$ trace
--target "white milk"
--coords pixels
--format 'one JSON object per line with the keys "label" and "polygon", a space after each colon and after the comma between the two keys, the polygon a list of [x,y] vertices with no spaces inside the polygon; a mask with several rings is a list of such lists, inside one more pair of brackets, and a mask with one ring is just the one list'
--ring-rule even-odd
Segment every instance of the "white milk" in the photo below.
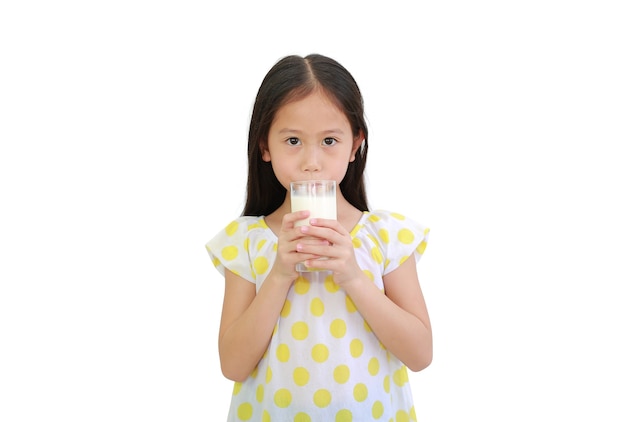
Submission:
{"label": "white milk", "polygon": [[318,195],[313,197],[306,195],[298,195],[296,194],[291,196],[291,206],[292,212],[303,210],[310,210],[310,217],[307,219],[297,221],[295,225],[300,226],[305,224],[309,225],[309,218],[337,219],[336,198],[334,195],[326,195],[328,196]]}
{"label": "white milk", "polygon": [[[304,210],[309,210],[310,214],[309,218],[296,221],[295,226],[308,225],[311,218],[337,219],[336,182],[331,180],[311,180],[292,182],[290,187],[291,203],[291,211],[294,212]],[[301,272],[311,272],[318,271],[319,269],[306,267],[303,262],[296,263],[296,271]]]}

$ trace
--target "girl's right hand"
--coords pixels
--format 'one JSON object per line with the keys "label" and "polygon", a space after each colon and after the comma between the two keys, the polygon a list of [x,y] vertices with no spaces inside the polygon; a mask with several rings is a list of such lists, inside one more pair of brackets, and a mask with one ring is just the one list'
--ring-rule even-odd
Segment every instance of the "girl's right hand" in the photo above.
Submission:
{"label": "girl's right hand", "polygon": [[275,275],[280,277],[291,284],[299,275],[296,269],[296,264],[306,260],[319,258],[319,256],[312,254],[298,252],[297,247],[302,244],[327,245],[328,241],[318,238],[314,238],[309,235],[303,234],[300,227],[295,226],[296,221],[307,219],[311,213],[306,210],[284,214],[277,242],[277,256],[271,271]]}

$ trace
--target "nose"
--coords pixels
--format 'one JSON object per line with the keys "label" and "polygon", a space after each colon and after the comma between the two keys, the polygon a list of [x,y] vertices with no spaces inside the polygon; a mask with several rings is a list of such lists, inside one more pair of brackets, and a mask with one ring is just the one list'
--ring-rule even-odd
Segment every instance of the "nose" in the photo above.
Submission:
{"label": "nose", "polygon": [[309,148],[305,148],[303,151],[303,159],[302,163],[303,167],[303,171],[310,172],[317,172],[321,170],[320,153],[317,148],[313,147]]}

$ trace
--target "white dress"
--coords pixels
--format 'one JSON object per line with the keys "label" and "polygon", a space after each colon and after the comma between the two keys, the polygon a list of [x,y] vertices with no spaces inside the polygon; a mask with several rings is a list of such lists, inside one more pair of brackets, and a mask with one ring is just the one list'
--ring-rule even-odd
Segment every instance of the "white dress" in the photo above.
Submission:
{"label": "white dress", "polygon": [[[406,366],[385,349],[362,317],[350,298],[334,281],[331,272],[302,273],[290,289],[266,352],[251,375],[242,383],[235,382],[228,421],[291,422],[373,421],[396,422],[417,420]],[[376,286],[384,292],[382,277],[395,269],[412,254],[419,260],[427,244],[429,230],[400,214],[380,210],[365,212],[351,234],[358,264]],[[224,267],[255,284],[257,292],[275,261],[278,239],[267,226],[263,217],[239,217],[218,233],[206,246],[216,268],[224,275]]]}

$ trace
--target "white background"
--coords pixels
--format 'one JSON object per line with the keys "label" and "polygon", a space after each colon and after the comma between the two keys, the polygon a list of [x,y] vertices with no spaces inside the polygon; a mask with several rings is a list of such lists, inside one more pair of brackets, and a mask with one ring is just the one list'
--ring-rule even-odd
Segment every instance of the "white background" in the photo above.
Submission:
{"label": "white background", "polygon": [[625,421],[626,415],[624,300],[625,264],[626,16],[617,1],[432,2],[294,1],[225,2],[128,0],[100,2],[5,1],[0,7],[0,421],[224,421],[232,385],[220,375],[216,338],[224,283],[205,252],[205,241],[241,212],[245,189],[247,126],[254,96],[265,73],[282,55],[318,52],[336,58],[352,72],[362,88],[371,132],[367,179],[372,207],[402,212],[432,227],[430,244],[418,268],[434,327],[435,355],[431,367],[411,375],[419,421]]}

